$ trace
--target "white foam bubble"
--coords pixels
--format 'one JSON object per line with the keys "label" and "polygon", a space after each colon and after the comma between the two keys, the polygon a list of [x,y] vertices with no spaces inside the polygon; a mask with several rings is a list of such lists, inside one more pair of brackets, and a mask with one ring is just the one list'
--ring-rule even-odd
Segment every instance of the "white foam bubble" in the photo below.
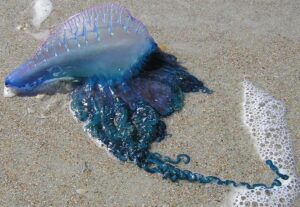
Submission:
{"label": "white foam bubble", "polygon": [[289,176],[288,180],[278,179],[282,182],[282,186],[269,189],[261,187],[252,190],[245,188],[233,188],[230,194],[223,205],[235,207],[242,206],[256,207],[261,206],[291,206],[300,193],[300,180],[296,175],[294,153],[292,147],[292,138],[290,134],[285,116],[286,108],[283,102],[276,99],[263,90],[254,86],[250,81],[244,81],[244,87],[243,120],[250,134],[255,146],[257,152],[262,160],[262,161],[271,160],[278,167],[280,172]]}
{"label": "white foam bubble", "polygon": [[47,19],[47,18],[50,14],[53,8],[52,2],[49,0],[35,0],[34,3],[33,10],[33,14],[32,25],[36,27],[40,27],[41,23]]}
{"label": "white foam bubble", "polygon": [[12,89],[5,86],[4,85],[3,96],[6,97],[13,97],[17,95],[15,91]]}
{"label": "white foam bubble", "polygon": [[295,174],[295,163],[292,142],[292,138],[290,134],[285,116],[286,112],[286,108],[283,102],[276,99],[263,90],[256,87],[249,81],[244,81],[244,100],[243,109],[244,115],[243,119],[245,124],[251,135],[251,139],[253,139],[255,147],[260,157],[264,162],[267,160],[272,160],[275,165],[280,168],[280,171],[290,175]]}
{"label": "white foam bubble", "polygon": [[300,191],[300,179],[292,175],[288,180],[283,183],[283,185],[279,187],[275,187],[271,189],[266,189],[261,187],[251,190],[244,188],[236,188],[232,190],[224,206],[229,207],[267,207],[265,206],[272,207],[276,206],[287,207],[292,206]]}

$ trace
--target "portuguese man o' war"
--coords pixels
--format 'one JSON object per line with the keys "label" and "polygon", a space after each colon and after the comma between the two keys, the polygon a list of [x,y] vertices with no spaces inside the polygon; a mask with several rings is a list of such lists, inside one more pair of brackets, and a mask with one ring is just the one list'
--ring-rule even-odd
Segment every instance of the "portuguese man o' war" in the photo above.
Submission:
{"label": "portuguese man o' war", "polygon": [[271,184],[239,182],[231,180],[225,180],[215,176],[208,176],[181,169],[176,165],[182,162],[188,164],[191,158],[185,154],[180,154],[174,159],[150,151],[151,143],[162,141],[166,135],[166,124],[160,119],[180,110],[183,106],[184,93],[200,91],[207,94],[212,94],[211,90],[179,64],[175,56],[168,54],[160,49],[144,25],[138,20],[134,18],[126,8],[115,4],[103,4],[83,11],[71,17],[56,28],[48,38],[31,58],[8,75],[5,80],[5,95],[9,96],[18,95],[29,96],[41,93],[52,94],[65,88],[57,87],[66,82],[72,85],[70,108],[76,118],[84,123],[84,128],[96,143],[108,149],[110,153],[120,161],[132,162],[149,173],[161,174],[163,178],[173,181],[182,180],[201,183],[212,183],[222,185],[252,189],[262,188],[271,189],[281,186],[283,182],[289,179],[288,175],[280,170],[270,158],[264,161],[277,176]]}

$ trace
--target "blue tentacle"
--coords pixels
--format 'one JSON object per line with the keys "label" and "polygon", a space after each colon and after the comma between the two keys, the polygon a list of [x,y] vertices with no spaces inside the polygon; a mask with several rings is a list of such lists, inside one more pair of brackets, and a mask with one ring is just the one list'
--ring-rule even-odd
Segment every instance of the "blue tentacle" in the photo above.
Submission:
{"label": "blue tentacle", "polygon": [[164,179],[169,179],[174,182],[180,180],[186,180],[190,182],[196,182],[204,184],[208,184],[212,183],[220,185],[230,186],[237,187],[245,187],[249,189],[253,189],[258,187],[262,187],[268,189],[272,188],[276,186],[282,186],[280,179],[287,180],[290,176],[280,173],[278,168],[274,164],[271,160],[267,160],[266,163],[270,168],[277,176],[270,185],[265,184],[261,183],[257,183],[253,184],[245,182],[238,182],[231,180],[224,180],[218,177],[214,176],[206,176],[199,173],[195,173],[187,170],[183,170],[176,167],[175,165],[180,163],[183,157],[188,160],[183,163],[187,164],[190,160],[189,156],[185,154],[181,154],[177,156],[176,160],[172,160],[168,157],[163,157],[158,153],[149,153],[147,158],[145,159],[143,164],[139,164],[139,166],[149,173],[157,173],[162,175]]}

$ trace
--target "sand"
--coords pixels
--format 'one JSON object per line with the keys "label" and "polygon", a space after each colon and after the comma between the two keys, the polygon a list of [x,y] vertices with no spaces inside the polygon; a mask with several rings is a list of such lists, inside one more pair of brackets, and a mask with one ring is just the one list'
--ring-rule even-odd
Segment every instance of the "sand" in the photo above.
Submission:
{"label": "sand", "polygon": [[[160,144],[153,144],[152,151],[157,151],[167,155],[174,156],[179,153],[188,153],[192,158],[192,162],[185,168],[207,174],[240,181],[259,182],[271,182],[274,176],[255,152],[253,145],[241,119],[242,113],[242,81],[246,78],[286,103],[288,110],[287,116],[290,130],[293,136],[294,148],[298,170],[300,166],[298,158],[300,154],[300,34],[300,4],[298,0],[284,1],[208,1],[187,0],[145,1],[119,1],[147,26],[157,42],[166,46],[168,52],[175,54],[191,73],[205,82],[215,93],[211,95],[196,93],[187,95],[183,110],[166,119],[170,136]],[[54,96],[0,98],[0,206],[203,206],[211,207],[218,206],[228,194],[231,189],[224,187],[184,182],[174,183],[163,179],[158,175],[150,175],[132,164],[122,163],[108,156],[105,150],[97,148],[88,138],[80,123],[75,122],[68,108],[69,99],[68,94],[59,94]],[[32,7],[30,0],[0,1],[0,45],[1,79],[0,90],[3,91],[3,79],[14,68],[30,57],[41,43],[28,33],[47,30],[79,11],[102,1],[97,0],[83,1],[68,0],[70,1],[53,0],[53,11],[38,31],[29,25],[31,21],[30,11]],[[299,198],[295,205],[300,206]]]}

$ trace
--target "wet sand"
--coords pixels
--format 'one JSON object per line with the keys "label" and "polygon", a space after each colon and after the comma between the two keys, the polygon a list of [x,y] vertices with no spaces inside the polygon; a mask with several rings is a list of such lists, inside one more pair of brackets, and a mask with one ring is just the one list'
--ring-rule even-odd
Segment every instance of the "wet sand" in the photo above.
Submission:
{"label": "wet sand", "polygon": [[[245,78],[268,91],[277,98],[285,102],[288,110],[287,116],[290,130],[294,138],[294,148],[298,173],[300,168],[299,156],[300,152],[300,25],[300,4],[297,0],[286,3],[275,1],[225,1],[195,1],[169,0],[165,1],[118,1],[131,11],[134,16],[144,22],[157,42],[166,46],[168,52],[175,54],[187,69],[216,92],[211,95],[196,93],[186,95],[184,109],[166,119],[170,136],[158,144],[153,144],[152,150],[171,156],[181,153],[188,153],[192,159],[190,164],[182,167],[208,175],[214,175],[239,181],[258,182],[271,182],[274,176],[256,153],[249,136],[242,122],[242,82]],[[163,179],[158,175],[150,175],[132,164],[122,163],[108,156],[105,150],[97,148],[88,138],[80,123],[75,122],[68,108],[69,99],[68,94],[59,94],[54,96],[5,98],[0,95],[0,206],[204,206],[211,207],[220,205],[231,189],[214,185],[203,185],[185,182],[173,183]],[[16,30],[17,26],[31,21],[29,0],[19,1],[13,0],[0,2],[0,12],[4,18],[0,19],[0,41],[1,83],[0,90],[3,91],[3,78],[14,68],[31,56],[41,43],[24,31]],[[41,30],[53,27],[78,11],[101,2],[94,0],[81,2],[53,0],[53,10],[49,17],[41,26]],[[293,206],[300,206],[299,198]]]}

